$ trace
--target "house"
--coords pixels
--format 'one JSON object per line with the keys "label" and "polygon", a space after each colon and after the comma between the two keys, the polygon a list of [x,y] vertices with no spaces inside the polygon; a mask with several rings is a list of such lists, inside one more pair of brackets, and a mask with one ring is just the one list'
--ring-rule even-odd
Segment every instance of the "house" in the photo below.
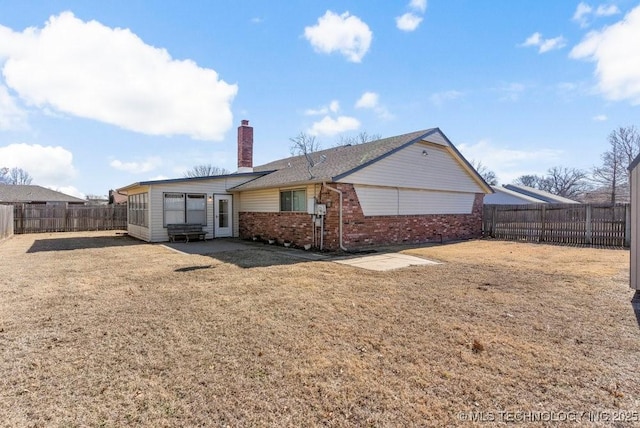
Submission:
{"label": "house", "polygon": [[521,185],[511,184],[507,184],[502,187],[508,190],[527,196],[537,199],[542,203],[559,204],[579,204],[580,202],[567,198],[561,196],[555,195],[546,191],[527,186]]}
{"label": "house", "polygon": [[112,189],[110,189],[108,195],[107,205],[123,205],[127,203],[127,195],[123,195]]}
{"label": "house", "polygon": [[491,186],[494,193],[485,196],[484,201],[484,205],[511,205],[534,204],[545,204],[549,202],[514,190],[511,190],[503,186]]}
{"label": "house", "polygon": [[630,254],[630,288],[637,290],[636,295],[640,292],[640,279],[638,270],[640,267],[640,165],[640,154],[630,164],[629,169],[630,191],[631,231]]}
{"label": "house", "polygon": [[24,204],[44,206],[57,206],[80,205],[85,205],[85,200],[56,191],[37,185],[16,185],[0,184],[0,204]]}
{"label": "house", "polygon": [[201,223],[209,238],[231,236],[243,238],[260,237],[292,242],[296,246],[309,246],[333,250],[350,250],[375,245],[436,242],[480,236],[483,199],[492,189],[463,157],[438,127],[352,146],[343,146],[278,160],[254,168],[252,159],[253,143],[253,129],[244,119],[238,130],[238,171],[233,174],[209,177],[139,182],[120,188],[118,192],[127,194],[129,211],[128,230],[130,235],[151,242],[168,241],[166,225],[172,223]]}

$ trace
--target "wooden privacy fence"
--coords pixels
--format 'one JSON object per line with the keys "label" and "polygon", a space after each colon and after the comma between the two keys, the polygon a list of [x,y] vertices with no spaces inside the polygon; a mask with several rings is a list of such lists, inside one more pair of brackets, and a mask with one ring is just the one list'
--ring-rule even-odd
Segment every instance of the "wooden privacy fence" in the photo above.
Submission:
{"label": "wooden privacy fence", "polygon": [[0,240],[4,239],[14,234],[13,219],[13,207],[0,205]]}
{"label": "wooden privacy fence", "polygon": [[501,239],[580,245],[630,247],[630,204],[531,204],[529,205],[485,205],[483,215],[483,231],[485,235]]}
{"label": "wooden privacy fence", "polygon": [[14,209],[14,233],[19,234],[29,233],[52,232],[89,231],[96,230],[127,230],[127,205],[87,206],[42,206],[26,204],[15,204]]}

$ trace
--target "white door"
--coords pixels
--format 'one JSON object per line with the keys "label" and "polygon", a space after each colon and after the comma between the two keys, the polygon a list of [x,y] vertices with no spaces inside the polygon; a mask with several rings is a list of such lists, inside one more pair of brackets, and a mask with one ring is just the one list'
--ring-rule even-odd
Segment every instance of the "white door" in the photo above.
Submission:
{"label": "white door", "polygon": [[214,195],[214,211],[215,219],[214,217],[215,226],[214,237],[232,237],[232,195]]}

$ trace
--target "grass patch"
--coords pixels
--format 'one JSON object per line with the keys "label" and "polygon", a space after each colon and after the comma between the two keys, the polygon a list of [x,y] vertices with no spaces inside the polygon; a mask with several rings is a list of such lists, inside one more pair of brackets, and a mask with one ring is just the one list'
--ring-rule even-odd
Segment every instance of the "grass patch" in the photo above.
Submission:
{"label": "grass patch", "polygon": [[635,410],[640,409],[637,358],[640,352],[640,329],[630,304],[632,293],[628,286],[628,252],[488,241],[477,241],[407,250],[408,254],[444,261],[442,265],[413,267],[391,272],[373,272],[329,262],[293,262],[289,257],[258,248],[205,256],[180,254],[158,245],[141,245],[132,239],[107,232],[16,236],[0,244],[0,419],[8,426],[104,426],[123,425],[158,426],[230,425],[235,426],[345,426],[456,425],[459,411],[560,411]]}

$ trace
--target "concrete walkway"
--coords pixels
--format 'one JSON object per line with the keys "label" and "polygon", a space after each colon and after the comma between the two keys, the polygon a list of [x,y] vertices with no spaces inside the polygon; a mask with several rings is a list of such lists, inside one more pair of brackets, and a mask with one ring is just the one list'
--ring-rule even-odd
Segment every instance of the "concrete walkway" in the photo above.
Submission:
{"label": "concrete walkway", "polygon": [[331,261],[341,264],[374,271],[385,271],[420,265],[433,265],[441,263],[417,257],[394,252],[362,255],[338,255],[330,253],[320,253],[291,248],[287,248],[277,245],[269,245],[242,240],[235,238],[219,238],[214,240],[186,242],[164,243],[160,245],[172,250],[187,254],[211,255],[224,252],[243,250],[262,250],[297,259],[312,261]]}
{"label": "concrete walkway", "polygon": [[191,254],[210,255],[223,252],[243,250],[264,250],[291,257],[313,261],[330,259],[329,255],[323,254],[292,248],[287,248],[277,245],[270,245],[243,240],[235,238],[219,238],[211,240],[200,241],[165,243],[161,245],[172,250],[187,254]]}
{"label": "concrete walkway", "polygon": [[409,255],[398,253],[386,253],[384,254],[380,254],[363,256],[339,260],[335,260],[336,263],[342,264],[374,271],[385,271],[419,265],[435,265],[440,263],[425,259]]}

